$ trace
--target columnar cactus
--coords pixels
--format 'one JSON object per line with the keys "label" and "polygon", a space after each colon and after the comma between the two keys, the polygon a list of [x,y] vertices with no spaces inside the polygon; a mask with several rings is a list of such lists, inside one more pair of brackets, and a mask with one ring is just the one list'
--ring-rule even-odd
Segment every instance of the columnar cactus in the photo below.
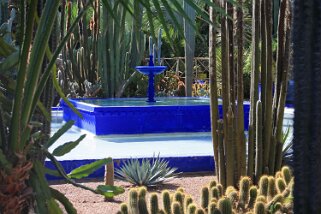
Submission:
{"label": "columnar cactus", "polygon": [[209,191],[208,187],[203,187],[201,191],[201,206],[202,208],[206,208],[208,206],[209,200]]}
{"label": "columnar cactus", "polygon": [[231,201],[228,198],[224,197],[226,198],[221,198],[218,202],[218,208],[221,212],[223,214],[232,214],[232,205]]}
{"label": "columnar cactus", "polygon": [[255,202],[257,197],[257,188],[256,186],[252,186],[249,190],[249,199],[248,206],[249,208],[253,208]]}
{"label": "columnar cactus", "polygon": [[243,206],[249,202],[250,194],[250,189],[251,181],[249,177],[245,177],[241,178],[241,179],[239,183],[240,192],[239,196],[240,200],[240,204],[244,205]]}
{"label": "columnar cactus", "polygon": [[158,203],[158,197],[156,193],[152,193],[150,197],[150,213],[153,214],[157,214],[159,210]]}
{"label": "columnar cactus", "polygon": [[131,189],[129,192],[129,209],[130,213],[135,214],[139,214],[138,205],[138,193],[136,189]]}
{"label": "columnar cactus", "polygon": [[171,213],[171,204],[170,195],[169,191],[165,190],[163,191],[162,192],[162,196],[163,206],[166,213]]}
{"label": "columnar cactus", "polygon": [[263,175],[259,181],[259,195],[267,196],[268,188],[268,176],[264,175],[264,177]]}
{"label": "columnar cactus", "polygon": [[265,204],[262,202],[259,201],[255,203],[254,210],[254,214],[264,214],[266,213],[265,208]]}

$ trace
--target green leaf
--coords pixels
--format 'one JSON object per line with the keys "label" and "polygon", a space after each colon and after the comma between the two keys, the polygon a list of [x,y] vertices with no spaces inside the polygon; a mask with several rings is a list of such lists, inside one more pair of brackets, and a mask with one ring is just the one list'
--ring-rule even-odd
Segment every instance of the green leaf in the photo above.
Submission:
{"label": "green leaf", "polygon": [[57,177],[62,177],[60,173],[59,172],[59,171],[47,168],[45,168],[45,174],[46,174]]}
{"label": "green leaf", "polygon": [[68,214],[76,214],[77,212],[77,211],[74,207],[72,203],[70,202],[68,198],[66,198],[64,194],[63,194],[57,190],[52,188],[50,188],[51,193],[53,197],[54,198],[60,202],[64,207]]}
{"label": "green leaf", "polygon": [[93,162],[89,164],[84,165],[71,171],[68,175],[68,177],[73,178],[74,178],[78,179],[86,177],[92,173],[96,170],[100,168],[100,167],[109,163],[112,161],[112,158],[107,158]]}
{"label": "green leaf", "polygon": [[48,208],[49,214],[61,214],[63,213],[58,204],[52,197],[48,202],[47,204]]}
{"label": "green leaf", "polygon": [[66,123],[46,142],[43,147],[46,149],[47,149],[54,144],[57,140],[59,138],[69,129],[74,125],[74,121],[71,120]]}
{"label": "green leaf", "polygon": [[68,153],[73,149],[85,138],[86,134],[85,134],[83,135],[82,135],[75,141],[68,142],[58,147],[54,150],[52,154],[55,156],[62,156]]}
{"label": "green leaf", "polygon": [[18,64],[19,60],[19,51],[16,51],[14,52],[6,58],[0,63],[0,70],[1,72],[5,72],[11,69]]}
{"label": "green leaf", "polygon": [[102,195],[103,195],[107,198],[111,198],[117,195],[121,194],[125,192],[124,188],[116,186],[104,185],[99,185],[98,187],[97,185],[96,191]]}

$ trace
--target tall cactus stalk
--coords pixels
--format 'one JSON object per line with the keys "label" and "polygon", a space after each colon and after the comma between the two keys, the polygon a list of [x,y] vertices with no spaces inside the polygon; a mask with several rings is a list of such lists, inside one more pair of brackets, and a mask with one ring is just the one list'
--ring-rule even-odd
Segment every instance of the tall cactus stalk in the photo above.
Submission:
{"label": "tall cactus stalk", "polygon": [[266,19],[265,17],[266,40],[266,73],[265,78],[266,76],[265,82],[266,80],[265,87],[265,102],[263,103],[264,109],[264,120],[263,145],[264,155],[263,159],[264,173],[269,173],[269,157],[270,145],[272,133],[272,22],[272,6],[271,1],[265,1],[265,6],[266,14],[265,12]]}
{"label": "tall cactus stalk", "polygon": [[[212,142],[213,146],[214,155],[215,167],[216,175],[219,175],[218,168],[219,168],[218,161],[218,138],[217,133],[218,107],[217,82],[216,75],[217,77],[216,68],[216,30],[214,24],[210,24],[209,27],[209,75],[210,93],[211,125]],[[214,23],[215,23],[216,16],[215,11],[212,7],[210,7],[209,12],[210,16],[210,20]]]}
{"label": "tall cactus stalk", "polygon": [[237,104],[238,102],[237,109],[237,118],[236,116],[237,123],[236,127],[237,131],[237,139],[235,143],[239,144],[239,150],[237,154],[236,153],[237,159],[239,163],[239,169],[238,167],[239,176],[244,176],[246,173],[246,155],[244,155],[246,151],[246,147],[244,137],[244,119],[243,96],[244,98],[243,92],[244,94],[243,87],[243,9],[242,11],[243,0],[239,0],[238,3],[239,7],[237,7],[237,26],[236,30],[237,38]]}
{"label": "tall cactus stalk", "polygon": [[[236,32],[237,39],[234,45],[234,39],[228,38],[235,35],[230,32],[232,28],[225,15],[221,17],[221,35],[222,81],[223,115],[223,125],[222,122],[212,124],[212,129],[216,125],[217,135],[213,132],[213,138],[214,158],[217,156],[218,163],[216,164],[219,181],[228,185],[236,185],[231,183],[242,175],[247,175],[255,181],[263,174],[274,174],[276,170],[279,170],[282,164],[282,126],[285,103],[285,99],[287,84],[287,74],[290,56],[290,26],[291,18],[288,11],[290,6],[286,4],[287,0],[281,2],[279,23],[278,46],[277,62],[276,83],[274,97],[272,95],[272,69],[273,65],[272,50],[272,1],[254,0],[252,10],[252,59],[250,113],[248,147],[246,152],[246,139],[244,139],[243,85],[243,56],[243,50],[242,29],[243,25],[242,12],[242,0],[238,0],[239,5],[236,8],[237,25]],[[237,50],[237,77],[234,76],[234,58],[231,56],[232,50],[236,44]],[[219,2],[222,9],[228,14],[231,10],[230,5],[224,0]],[[212,113],[212,123],[215,121],[215,103],[211,103]],[[214,56],[212,52],[213,40],[210,42],[210,59]],[[259,82],[261,82],[261,94],[259,98]],[[237,108],[235,105],[235,92],[237,95]],[[214,145],[217,139],[217,151]],[[210,39],[212,38],[212,33],[210,30]],[[232,115],[236,118],[232,120]],[[235,176],[231,180],[231,175]]]}
{"label": "tall cactus stalk", "polygon": [[263,129],[262,112],[262,104],[260,100],[257,101],[256,112],[256,144],[255,169],[255,178],[257,182],[262,174],[263,165],[262,164],[263,158],[262,133]]}
{"label": "tall cactus stalk", "polygon": [[[184,19],[184,35],[186,39],[185,42],[185,92],[186,96],[192,96],[193,73],[194,52],[195,50],[195,32],[191,25],[188,21]],[[184,1],[183,0],[183,5],[185,13],[187,14],[190,19],[194,22],[195,18],[195,10],[189,4]]]}
{"label": "tall cactus stalk", "polygon": [[219,181],[225,188],[226,186],[226,167],[225,163],[226,163],[224,152],[223,134],[223,130],[224,130],[223,126],[223,122],[224,121],[220,120],[218,122],[218,127],[217,131],[218,137],[218,164],[219,168],[218,169],[219,173],[218,175]]}
{"label": "tall cactus stalk", "polygon": [[258,90],[259,68],[259,60],[260,62],[259,53],[259,49],[260,25],[259,12],[260,4],[259,0],[254,0],[252,8],[253,9],[252,18],[252,60],[251,83],[251,89],[250,106],[251,104],[250,111],[249,131],[248,148],[248,165],[247,172],[248,176],[253,176],[254,168],[254,157],[255,153],[254,149],[255,141],[255,125],[256,117],[255,119],[256,107],[256,103],[258,99]]}

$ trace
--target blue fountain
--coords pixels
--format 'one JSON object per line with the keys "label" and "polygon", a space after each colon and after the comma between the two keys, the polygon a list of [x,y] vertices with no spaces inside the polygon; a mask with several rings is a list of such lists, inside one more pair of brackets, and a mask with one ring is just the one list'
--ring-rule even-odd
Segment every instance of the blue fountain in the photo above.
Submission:
{"label": "blue fountain", "polygon": [[139,71],[141,73],[145,75],[148,75],[148,97],[147,102],[151,103],[156,102],[155,97],[155,92],[154,77],[155,75],[160,74],[166,70],[167,66],[155,66],[153,62],[153,55],[150,55],[150,59],[149,64],[148,66],[136,66],[135,69]]}

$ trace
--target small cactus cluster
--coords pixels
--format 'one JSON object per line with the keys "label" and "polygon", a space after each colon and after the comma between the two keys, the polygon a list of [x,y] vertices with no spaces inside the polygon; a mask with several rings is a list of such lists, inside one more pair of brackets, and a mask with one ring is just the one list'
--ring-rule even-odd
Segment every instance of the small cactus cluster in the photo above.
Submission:
{"label": "small cactus cluster", "polygon": [[118,214],[204,214],[221,214],[244,213],[248,214],[275,213],[292,213],[292,200],[293,178],[290,168],[285,166],[274,177],[265,175],[260,178],[258,186],[253,185],[250,177],[242,177],[239,182],[238,190],[231,186],[225,188],[214,180],[201,189],[200,205],[196,204],[191,195],[185,193],[184,189],[178,188],[174,193],[164,189],[161,194],[161,200],[158,199],[159,195],[155,193],[151,193],[149,197],[149,207],[146,202],[147,188],[143,187],[131,189],[129,193],[129,204],[123,203]]}

